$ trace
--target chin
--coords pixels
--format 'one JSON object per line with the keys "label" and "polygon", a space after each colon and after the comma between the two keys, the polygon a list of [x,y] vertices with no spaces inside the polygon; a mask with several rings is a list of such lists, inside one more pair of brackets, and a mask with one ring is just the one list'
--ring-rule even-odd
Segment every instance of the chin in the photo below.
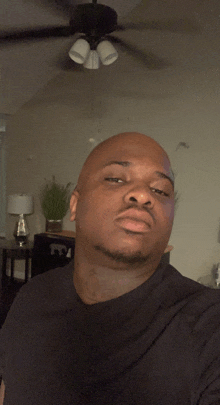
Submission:
{"label": "chin", "polygon": [[108,249],[103,246],[99,245],[95,245],[95,249],[100,252],[104,254],[107,257],[115,261],[116,262],[130,264],[140,264],[148,261],[150,257],[150,253],[145,253],[139,250],[135,251],[123,249],[123,250],[118,249],[112,250],[114,249]]}

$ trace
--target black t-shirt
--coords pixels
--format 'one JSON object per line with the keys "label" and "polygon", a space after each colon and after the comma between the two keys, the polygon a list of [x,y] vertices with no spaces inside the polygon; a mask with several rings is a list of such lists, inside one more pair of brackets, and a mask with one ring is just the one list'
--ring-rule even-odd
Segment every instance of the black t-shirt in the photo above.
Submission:
{"label": "black t-shirt", "polygon": [[0,334],[0,369],[6,386],[5,405],[175,405],[220,405],[220,292],[203,286],[182,276],[170,265],[160,265],[151,278],[134,290],[115,299],[91,305],[84,304],[76,293],[73,283],[73,263],[65,267],[49,271],[30,280],[19,292],[11,308]]}

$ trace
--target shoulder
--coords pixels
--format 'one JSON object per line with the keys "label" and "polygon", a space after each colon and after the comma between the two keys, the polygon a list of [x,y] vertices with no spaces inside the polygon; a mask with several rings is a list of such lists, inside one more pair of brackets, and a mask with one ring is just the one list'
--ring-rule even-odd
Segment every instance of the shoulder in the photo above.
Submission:
{"label": "shoulder", "polygon": [[173,347],[183,347],[184,357],[186,359],[188,370],[191,368],[193,372],[194,399],[193,403],[210,404],[218,403],[220,392],[220,323],[219,319],[220,309],[220,290],[207,287],[181,275],[175,268],[169,266],[165,272],[165,277],[167,284],[167,296],[170,295],[167,299],[167,304],[175,300],[175,305],[178,309],[172,319],[176,322],[176,331],[175,338],[172,343]]}
{"label": "shoulder", "polygon": [[20,290],[15,298],[0,332],[0,374],[4,376],[5,370],[7,367],[7,359],[11,356],[16,356],[16,349],[19,345],[19,350],[25,342],[29,342],[31,345],[40,340],[42,333],[46,335],[58,324],[57,319],[63,315],[70,312],[74,306],[75,299],[73,279],[73,263],[67,264],[67,266],[50,270],[31,279]]}
{"label": "shoulder", "polygon": [[173,266],[168,265],[164,274],[167,288],[167,304],[175,301],[176,304],[181,303],[181,310],[182,316],[186,318],[194,327],[200,325],[201,329],[203,323],[215,325],[219,328],[220,324],[219,320],[220,306],[220,289],[214,289],[203,285],[180,274]]}
{"label": "shoulder", "polygon": [[184,296],[189,298],[195,295],[207,296],[211,296],[218,301],[220,297],[220,289],[216,289],[205,286],[189,278],[184,276],[176,269],[172,265],[168,264],[164,270],[162,275],[162,279],[173,289],[171,293],[179,297]]}
{"label": "shoulder", "polygon": [[28,283],[23,286],[18,293],[12,305],[5,322],[7,324],[11,319],[23,321],[28,317],[48,311],[56,309],[58,311],[64,308],[72,307],[72,305],[74,298],[73,271],[73,263],[67,264],[67,266],[50,270],[42,274],[36,276],[28,281]]}

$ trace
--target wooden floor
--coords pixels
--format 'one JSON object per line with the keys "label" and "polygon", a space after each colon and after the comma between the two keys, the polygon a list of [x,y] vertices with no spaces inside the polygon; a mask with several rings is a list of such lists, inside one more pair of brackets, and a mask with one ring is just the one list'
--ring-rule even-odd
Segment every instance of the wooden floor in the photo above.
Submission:
{"label": "wooden floor", "polygon": [[12,282],[8,279],[7,278],[3,284],[2,283],[0,294],[0,326],[1,328],[6,318],[8,312],[17,293],[21,287],[24,283],[17,280],[15,280]]}

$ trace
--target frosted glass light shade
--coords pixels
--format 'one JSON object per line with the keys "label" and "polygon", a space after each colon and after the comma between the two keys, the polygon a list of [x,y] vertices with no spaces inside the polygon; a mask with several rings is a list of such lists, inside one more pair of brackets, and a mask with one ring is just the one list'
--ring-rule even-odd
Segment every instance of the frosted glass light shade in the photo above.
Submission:
{"label": "frosted glass light shade", "polygon": [[18,214],[16,215],[25,214],[31,214],[33,211],[33,197],[29,195],[19,194],[15,194],[13,195],[9,195],[8,198],[8,203],[7,212],[10,214]]}
{"label": "frosted glass light shade", "polygon": [[71,48],[69,52],[69,55],[72,60],[79,64],[83,64],[85,61],[88,55],[90,50],[90,46],[88,42],[85,39],[81,38],[77,40]]}
{"label": "frosted glass light shade", "polygon": [[109,65],[113,63],[118,58],[118,54],[116,50],[112,44],[109,41],[105,40],[101,42],[100,42],[97,47],[97,51],[102,63],[105,65]]}
{"label": "frosted glass light shade", "polygon": [[83,65],[85,68],[90,69],[98,69],[99,67],[99,57],[97,51],[93,50],[90,50],[88,57]]}

